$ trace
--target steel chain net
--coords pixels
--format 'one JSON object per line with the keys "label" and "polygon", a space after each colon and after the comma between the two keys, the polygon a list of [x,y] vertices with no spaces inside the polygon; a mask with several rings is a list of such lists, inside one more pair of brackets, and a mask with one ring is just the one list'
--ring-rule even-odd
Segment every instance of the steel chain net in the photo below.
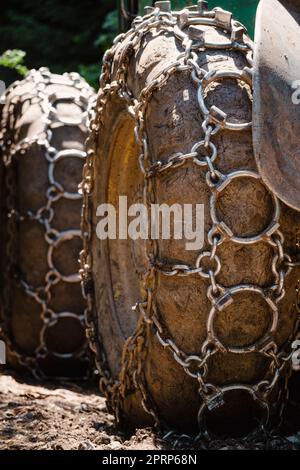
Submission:
{"label": "steel chain net", "polygon": [[[218,151],[213,138],[224,129],[237,132],[251,128],[252,123],[235,123],[229,121],[226,114],[216,106],[208,107],[205,102],[205,91],[212,82],[234,79],[247,86],[251,93],[253,46],[243,25],[233,19],[230,13],[218,8],[208,11],[204,2],[179,12],[171,11],[169,2],[158,2],[154,8],[148,6],[145,17],[138,17],[133,21],[132,29],[116,38],[113,47],[105,53],[96,107],[97,115],[91,120],[91,134],[88,140],[88,150],[81,187],[83,198],[82,232],[84,245],[81,254],[81,274],[88,307],[86,314],[90,344],[97,357],[97,365],[101,375],[100,388],[107,398],[108,407],[119,420],[122,400],[133,390],[139,390],[144,410],[153,416],[155,424],[161,429],[166,429],[165,438],[175,435],[176,446],[201,445],[202,439],[211,437],[204,418],[206,410],[212,411],[223,405],[225,395],[230,391],[241,390],[249,394],[259,406],[262,415],[257,430],[263,437],[259,444],[268,447],[265,428],[269,421],[270,405],[269,398],[282,376],[285,384],[277,396],[278,412],[281,421],[287,397],[287,384],[290,368],[290,351],[279,348],[274,339],[278,326],[278,305],[285,295],[284,280],[295,264],[284,250],[284,238],[279,228],[280,205],[278,200],[272,193],[273,213],[268,225],[264,230],[251,237],[239,237],[223,220],[219,220],[216,209],[217,200],[228,185],[234,180],[242,178],[262,181],[257,171],[239,170],[224,175],[217,167]],[[107,104],[113,95],[117,95],[126,102],[128,111],[135,120],[135,138],[141,149],[139,160],[141,172],[144,176],[144,203],[148,208],[155,200],[153,178],[170,171],[189,162],[206,170],[206,182],[210,192],[210,213],[212,225],[208,235],[210,249],[199,254],[193,265],[174,264],[159,260],[157,240],[149,240],[148,261],[149,269],[144,279],[144,297],[135,307],[140,314],[135,333],[127,339],[123,350],[121,371],[117,382],[112,379],[99,334],[94,303],[91,245],[92,217],[90,199],[93,189],[93,162]],[[170,156],[167,162],[151,162],[147,132],[145,127],[146,113],[154,94],[163,87],[172,75],[180,72],[189,72],[197,90],[197,99],[203,118],[202,126],[205,137],[194,145],[188,153],[178,153]],[[199,434],[195,439],[185,435],[176,435],[164,422],[147,387],[143,371],[149,333],[155,335],[162,347],[168,349],[176,361],[190,377],[197,381],[202,402],[198,413]],[[207,322],[207,336],[199,355],[189,355],[178,347],[162,326],[154,299],[158,273],[165,276],[181,276],[198,275],[201,279],[209,281],[207,293],[211,306]],[[218,337],[214,327],[215,316],[227,306],[234,302],[235,294],[253,292],[262,298],[272,313],[272,320],[268,330],[259,341],[246,347],[227,348]],[[272,270],[274,281],[268,288],[247,284],[225,287],[218,283],[217,277],[223,267],[217,250],[223,242],[229,240],[242,245],[260,242],[270,245],[273,251]],[[155,27],[161,32],[173,30],[176,39],[184,49],[175,62],[169,65],[144,88],[138,97],[134,96],[127,83],[129,61],[141,45],[142,38]],[[208,382],[209,359],[218,352],[246,353],[254,351],[270,360],[270,367],[265,377],[254,385],[236,384],[222,386]],[[245,57],[248,65],[239,71],[206,71],[197,64],[198,51],[213,50],[237,51]],[[228,38],[227,42],[217,43],[207,42],[203,33],[192,26],[206,25],[226,31]],[[116,52],[121,42],[125,44],[118,58],[118,70],[113,69]],[[221,448],[225,441],[213,441],[212,447]],[[249,446],[258,437],[252,438],[248,437]],[[297,324],[290,338],[295,338]],[[289,446],[289,442],[284,440],[284,445]]]}
{"label": "steel chain net", "polygon": [[[53,221],[55,214],[55,203],[59,200],[79,200],[82,196],[77,192],[68,192],[55,177],[56,165],[67,158],[85,160],[86,152],[71,148],[58,150],[51,143],[53,132],[60,127],[80,126],[85,133],[88,127],[88,114],[93,102],[94,91],[77,73],[67,73],[61,76],[53,75],[45,68],[30,71],[22,82],[14,82],[5,92],[1,126],[0,141],[5,169],[6,239],[6,260],[4,286],[4,304],[1,322],[1,334],[4,338],[8,348],[13,354],[19,364],[30,370],[36,378],[45,379],[47,375],[41,366],[41,362],[50,355],[60,359],[75,359],[81,363],[83,372],[81,378],[87,378],[90,374],[88,346],[84,340],[78,351],[64,352],[52,350],[47,339],[47,332],[61,320],[68,320],[79,322],[78,326],[84,339],[84,314],[54,311],[50,305],[53,287],[60,283],[79,284],[80,280],[78,273],[64,274],[54,264],[54,250],[64,242],[81,238],[80,228],[69,230],[57,230]],[[47,167],[48,186],[46,190],[46,203],[37,210],[26,210],[23,214],[18,210],[17,189],[17,172],[16,165],[19,159],[28,157],[27,153],[37,145],[46,161]],[[18,226],[25,221],[34,221],[42,226],[47,249],[47,271],[44,285],[32,285],[27,282],[26,276],[20,272],[18,256]],[[39,336],[39,344],[32,355],[25,354],[20,348],[13,337],[8,320],[11,316],[14,294],[14,286],[18,286],[27,296],[38,304],[42,325]],[[42,131],[32,138],[26,137],[16,142],[14,128],[17,111],[25,102],[39,105],[43,127]],[[67,116],[62,118],[56,110],[60,102],[73,103],[80,109],[80,118]],[[58,91],[50,93],[46,88],[53,85],[62,86],[65,90],[61,95]],[[24,94],[14,93],[21,83],[25,88]],[[69,378],[66,370],[66,375],[50,378]],[[73,89],[77,90],[78,97],[74,99]],[[66,93],[66,87],[70,87],[70,91]]]}

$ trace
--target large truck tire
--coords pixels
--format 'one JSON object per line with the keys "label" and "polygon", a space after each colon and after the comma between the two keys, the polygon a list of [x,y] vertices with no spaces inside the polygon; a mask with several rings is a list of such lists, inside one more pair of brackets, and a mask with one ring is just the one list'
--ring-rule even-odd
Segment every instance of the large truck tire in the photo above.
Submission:
{"label": "large truck tire", "polygon": [[58,75],[50,73],[47,68],[29,71],[24,80],[15,82],[6,90],[1,123],[1,154],[4,165],[4,233],[1,243],[4,248],[1,263],[4,272],[1,315],[2,336],[6,343],[8,363],[15,368],[29,371],[37,378],[84,378],[88,376],[91,367],[84,326],[85,301],[82,295],[78,270],[78,259],[82,244],[80,226],[81,196],[78,192],[78,185],[81,179],[83,163],[86,156],[85,145],[87,134],[88,113],[94,97],[94,90],[76,73]]}
{"label": "large truck tire", "polygon": [[[117,38],[112,49],[105,54],[103,68],[82,186],[84,197],[83,226],[84,248],[81,254],[81,275],[89,302],[88,333],[101,375],[100,386],[118,420],[134,427],[157,424],[163,428],[209,436],[248,433],[258,429],[277,426],[281,419],[287,395],[287,382],[291,369],[291,343],[297,328],[296,290],[300,269],[294,260],[299,232],[299,214],[283,204],[266,188],[259,175],[253,154],[251,126],[252,114],[252,43],[242,25],[231,18],[231,14],[220,9],[203,10],[205,2],[179,13],[170,13],[170,2],[158,2],[143,19],[137,18],[129,32]],[[98,205],[109,202],[117,208],[119,195],[127,195],[129,205],[143,202],[149,210],[150,204],[205,204],[205,245],[198,251],[186,250],[186,239],[154,240],[99,239],[96,234]]]}

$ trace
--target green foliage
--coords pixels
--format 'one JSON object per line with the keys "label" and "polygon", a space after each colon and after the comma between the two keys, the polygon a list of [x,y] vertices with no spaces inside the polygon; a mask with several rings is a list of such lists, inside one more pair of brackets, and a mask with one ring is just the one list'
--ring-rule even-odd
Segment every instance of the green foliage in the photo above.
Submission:
{"label": "green foliage", "polygon": [[[209,8],[211,9],[218,6],[233,13],[234,18],[240,21],[247,27],[249,33],[253,38],[254,30],[255,14],[256,10],[259,0],[208,0]],[[180,9],[190,5],[196,5],[198,0],[172,0],[172,8]],[[144,7],[152,3],[151,0],[140,0],[140,13],[142,14]]]}
{"label": "green foliage", "polygon": [[90,83],[96,90],[98,86],[98,82],[101,68],[101,63],[99,62],[100,63],[91,64],[85,65],[87,64],[79,64],[78,69],[79,74],[89,83]]}
{"label": "green foliage", "polygon": [[101,33],[98,37],[94,43],[95,46],[99,46],[105,49],[106,49],[111,46],[112,43],[114,39],[118,32],[118,14],[117,9],[113,11],[108,13],[102,25],[102,28]]}
{"label": "green foliage", "polygon": [[254,34],[255,15],[257,7],[259,0],[209,0],[209,4],[210,8],[214,8],[214,7],[218,6],[224,9],[232,12],[234,18],[240,21],[246,26],[251,37],[253,38]]}
{"label": "green foliage", "polygon": [[[101,32],[95,40],[93,46],[102,51],[104,51],[110,47],[115,37],[118,33],[118,14],[115,9],[107,14],[102,25]],[[80,64],[78,67],[79,73],[90,83],[96,88],[98,83],[99,73],[101,67],[101,63],[99,59],[99,62],[91,64]]]}
{"label": "green foliage", "polygon": [[[26,72],[26,68],[23,62],[25,54],[21,51],[26,51],[26,65],[29,69],[47,65],[52,72],[61,73],[68,71],[78,71],[88,80],[90,84],[97,88],[101,57],[106,49],[110,46],[118,30],[118,14],[116,10],[117,0],[111,0],[45,0],[39,3],[35,0],[10,0],[1,8],[0,23],[0,36],[1,52],[9,50],[1,56],[0,66],[13,69],[23,76]],[[253,34],[254,18],[258,0],[209,0],[210,9],[218,5],[233,12],[235,17],[244,23],[248,27],[250,34]],[[180,8],[187,4],[196,3],[196,0],[172,0],[173,5]],[[152,0],[140,0],[141,12],[146,4],[152,4]]]}
{"label": "green foliage", "polygon": [[22,76],[25,76],[28,70],[26,66],[23,64],[26,54],[24,51],[16,49],[12,49],[14,50],[9,50],[5,51],[1,56],[0,54],[0,66],[15,70]]}
{"label": "green foliage", "polygon": [[108,13],[115,9],[115,0],[44,0],[40,3],[36,0],[10,0],[1,6],[0,25],[0,36],[1,52],[10,49],[18,49],[26,51],[26,65],[30,68],[38,68],[45,65],[52,71],[58,73],[83,70],[87,77],[92,79],[92,85],[97,86],[97,80],[94,79],[96,66],[98,66],[98,76],[100,71],[99,62],[104,52],[104,46],[95,43],[102,31],[102,25]]}

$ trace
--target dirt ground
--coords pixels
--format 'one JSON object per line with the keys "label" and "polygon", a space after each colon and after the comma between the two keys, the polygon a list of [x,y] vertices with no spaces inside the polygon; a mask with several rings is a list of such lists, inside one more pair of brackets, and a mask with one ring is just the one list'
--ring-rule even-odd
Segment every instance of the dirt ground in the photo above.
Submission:
{"label": "dirt ground", "polygon": [[34,450],[80,450],[107,449],[111,450],[126,449],[146,449],[159,448],[154,435],[149,431],[138,431],[132,436],[127,436],[115,427],[113,416],[107,412],[104,398],[99,396],[95,382],[95,387],[64,383],[49,383],[37,384],[29,379],[8,373],[0,376],[0,450],[8,449],[13,450],[27,449]]}
{"label": "dirt ground", "polygon": [[[144,450],[181,448],[191,448],[191,443],[187,441],[178,441],[174,438],[164,441],[160,435],[149,429],[139,429],[132,435],[127,435],[115,425],[113,416],[107,412],[104,398],[99,396],[96,384],[88,387],[76,384],[59,383],[55,384],[49,383],[37,384],[31,380],[11,373],[7,371],[0,378],[0,450],[70,450]],[[273,437],[265,440],[257,439],[247,442],[229,440],[225,441],[216,441],[205,445],[209,448],[226,449],[263,448],[300,449],[300,434],[290,428],[285,437]],[[192,448],[204,448],[204,444],[200,443]],[[292,411],[293,417],[296,412]]]}

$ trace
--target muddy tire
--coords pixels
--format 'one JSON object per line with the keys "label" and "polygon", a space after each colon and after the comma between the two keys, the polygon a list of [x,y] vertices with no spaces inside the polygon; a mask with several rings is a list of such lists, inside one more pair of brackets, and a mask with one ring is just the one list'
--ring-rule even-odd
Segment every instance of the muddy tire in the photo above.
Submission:
{"label": "muddy tire", "polygon": [[[279,202],[265,187],[258,175],[253,152],[251,126],[238,131],[224,127],[210,138],[218,150],[214,166],[223,175],[231,175],[229,183],[217,193],[217,185],[207,185],[207,167],[189,159],[183,164],[158,172],[175,153],[189,154],[193,145],[204,139],[203,125],[204,117],[197,99],[198,85],[192,80],[190,71],[178,69],[168,75],[167,68],[176,62],[184,47],[172,27],[163,25],[149,30],[133,46],[128,42],[138,34],[127,35],[107,54],[93,129],[96,143],[90,165],[93,169],[93,190],[88,198],[92,219],[91,241],[89,249],[94,295],[90,294],[95,304],[94,331],[90,331],[92,345],[98,352],[98,363],[103,375],[101,386],[108,398],[108,402],[121,422],[137,426],[152,424],[156,421],[162,426],[190,432],[197,431],[199,424],[202,431],[220,434],[251,431],[260,423],[271,426],[278,424],[290,369],[289,361],[281,367],[273,383],[274,357],[289,351],[296,324],[296,290],[299,268],[283,269],[285,296],[271,301],[276,281],[272,267],[278,246],[277,229],[284,235],[283,251],[292,257],[296,249],[300,215]],[[127,195],[129,205],[144,202],[145,179],[139,163],[140,154],[145,160],[145,152],[136,140],[134,131],[138,113],[144,111],[144,129],[150,157],[146,167],[152,169],[150,197],[156,204],[205,204],[205,243],[200,251],[188,251],[185,246],[186,240],[158,240],[156,251],[151,241],[118,239],[99,240],[96,235],[96,209],[102,203],[110,203],[118,208],[118,196]],[[238,50],[216,47],[197,52],[197,64],[207,72],[216,71],[225,75],[225,79],[214,81],[206,87],[204,97],[208,111],[213,105],[227,113],[228,120],[234,124],[252,122],[252,97],[248,79],[235,80],[232,76],[250,66],[245,54]],[[221,270],[203,257],[202,273],[188,273],[173,267],[178,265],[196,268],[199,254],[212,251],[208,235],[214,224],[210,210],[211,193],[215,193],[217,220],[224,221],[234,234],[227,236],[219,229],[222,241],[216,245]],[[206,42],[222,44],[230,38],[230,33],[219,27],[201,25]],[[222,287],[224,307],[207,295],[210,284],[209,271],[216,271],[215,281]],[[280,205],[279,225],[274,228],[275,212]],[[163,84],[152,87],[154,78],[163,77]],[[202,358],[208,353],[204,368],[195,357]],[[147,107],[136,104],[147,100]],[[199,150],[198,159],[206,160]],[[271,227],[270,241],[266,228]],[[244,33],[244,41],[250,43],[249,39]],[[241,238],[252,240],[246,244]],[[263,387],[271,385],[266,393]],[[87,285],[89,273],[85,271]],[[118,89],[117,80],[123,83]]]}
{"label": "muddy tire", "polygon": [[84,328],[84,316],[85,302],[82,296],[78,271],[78,258],[82,244],[80,228],[81,199],[78,188],[86,155],[84,146],[87,135],[87,114],[95,93],[78,74],[65,74],[61,76],[52,74],[46,69],[32,70],[23,81],[16,82],[7,90],[2,115],[2,156],[5,166],[4,198],[5,226],[3,269],[5,273],[1,319],[4,338],[7,344],[8,361],[13,367],[29,370],[38,378],[83,378],[89,375],[90,363]]}

